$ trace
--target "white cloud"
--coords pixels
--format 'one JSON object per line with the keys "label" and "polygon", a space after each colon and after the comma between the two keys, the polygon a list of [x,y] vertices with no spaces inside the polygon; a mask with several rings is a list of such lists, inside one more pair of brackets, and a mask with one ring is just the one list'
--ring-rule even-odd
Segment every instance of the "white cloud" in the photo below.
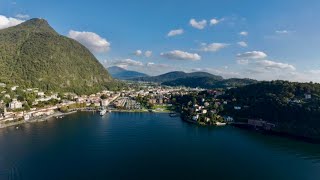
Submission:
{"label": "white cloud", "polygon": [[76,40],[85,46],[91,51],[94,53],[101,53],[109,51],[111,45],[106,39],[101,37],[97,34],[93,32],[87,32],[83,31],[83,32],[78,31],[70,30],[67,36],[75,40]]}
{"label": "white cloud", "polygon": [[151,66],[156,64],[153,62],[149,62],[145,65],[147,66]]}
{"label": "white cloud", "polygon": [[15,17],[19,19],[28,19],[31,17],[27,14],[17,14]]}
{"label": "white cloud", "polygon": [[210,24],[211,26],[219,24],[220,22],[224,20],[225,19],[219,19],[221,20],[214,18],[210,20]]}
{"label": "white cloud", "polygon": [[128,67],[137,66],[143,66],[143,63],[142,62],[130,59],[123,59],[121,60],[112,61],[108,62],[107,60],[106,64],[105,62],[106,66],[117,66],[127,69]]}
{"label": "white cloud", "polygon": [[25,21],[20,19],[9,17],[5,17],[7,16],[0,15],[0,29],[4,29],[10,27],[15,26],[22,23],[23,22]]}
{"label": "white cloud", "polygon": [[243,31],[238,34],[242,36],[247,36],[249,33],[247,31]]}
{"label": "white cloud", "polygon": [[124,68],[128,70],[131,70],[140,72],[145,73],[151,75],[157,75],[172,71],[181,70],[183,70],[178,67],[176,67],[166,64],[159,64],[152,62],[142,63],[142,62],[130,59],[123,59],[119,60],[115,60],[111,61],[106,60],[102,63],[107,67],[116,66]]}
{"label": "white cloud", "polygon": [[266,60],[257,59],[253,59],[249,60],[238,60],[237,63],[243,66],[239,72],[244,77],[260,80],[280,80],[299,81],[303,81],[306,79],[313,77],[309,72],[309,77],[307,78],[306,73],[301,73],[297,71],[294,65],[277,61]]}
{"label": "white cloud", "polygon": [[144,52],[141,50],[136,50],[133,54],[137,56],[144,56],[148,58],[152,56],[152,51],[148,51],[150,50]]}
{"label": "white cloud", "polygon": [[246,42],[242,41],[241,41],[237,43],[239,46],[243,47],[247,47],[248,45]]}
{"label": "white cloud", "polygon": [[144,53],[145,57],[149,57],[148,58],[152,56],[152,51],[147,51]]}
{"label": "white cloud", "polygon": [[207,24],[207,21],[206,20],[196,21],[195,19],[191,19],[189,23],[190,23],[191,26],[197,29],[200,29],[201,30],[205,28]]}
{"label": "white cloud", "polygon": [[252,52],[248,52],[237,54],[237,58],[244,59],[262,59],[267,57],[267,54],[261,51],[250,51]]}
{"label": "white cloud", "polygon": [[309,70],[308,72],[315,75],[320,75],[320,70]]}
{"label": "white cloud", "polygon": [[204,43],[203,45],[202,43],[202,48],[200,49],[201,51],[210,52],[216,52],[228,46],[230,44],[222,43],[214,43],[208,44],[208,45]]}
{"label": "white cloud", "polygon": [[169,37],[180,35],[184,33],[184,30],[182,29],[174,29],[176,30],[172,30],[166,35]]}
{"label": "white cloud", "polygon": [[285,63],[278,62],[267,60],[258,60],[260,61],[256,61],[256,63],[257,65],[262,67],[266,69],[271,69],[286,70],[295,71],[296,69],[293,65]]}
{"label": "white cloud", "polygon": [[236,61],[238,62],[237,63],[241,65],[247,65],[249,62],[249,60],[245,59],[240,59]]}
{"label": "white cloud", "polygon": [[239,74],[239,73],[228,69],[228,67],[224,66],[225,67],[217,68],[194,68],[189,71],[194,72],[207,72],[212,74],[221,76],[225,78],[232,78],[234,77],[241,78],[241,74]]}
{"label": "white cloud", "polygon": [[291,31],[285,30],[278,30],[277,29],[276,34],[287,34],[291,33]]}
{"label": "white cloud", "polygon": [[143,52],[141,50],[137,50],[133,53],[137,56],[141,56]]}
{"label": "white cloud", "polygon": [[175,50],[173,51],[162,53],[160,55],[166,58],[170,59],[183,60],[187,60],[196,61],[201,60],[201,56],[196,53],[193,54],[193,53],[186,52],[178,50]]}

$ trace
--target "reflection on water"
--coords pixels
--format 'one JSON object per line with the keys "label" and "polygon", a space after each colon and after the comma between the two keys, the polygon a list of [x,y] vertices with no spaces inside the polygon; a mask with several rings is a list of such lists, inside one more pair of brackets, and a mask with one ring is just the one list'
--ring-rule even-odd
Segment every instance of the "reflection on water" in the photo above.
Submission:
{"label": "reflection on water", "polygon": [[62,119],[55,119],[39,123],[20,125],[18,129],[11,127],[0,130],[0,179],[247,179],[320,179],[320,145],[302,142],[280,137],[264,135],[231,127],[223,127],[219,128],[195,126],[184,122],[177,118],[171,118],[166,114],[144,113],[109,113],[102,117],[94,113],[78,113],[67,116]]}

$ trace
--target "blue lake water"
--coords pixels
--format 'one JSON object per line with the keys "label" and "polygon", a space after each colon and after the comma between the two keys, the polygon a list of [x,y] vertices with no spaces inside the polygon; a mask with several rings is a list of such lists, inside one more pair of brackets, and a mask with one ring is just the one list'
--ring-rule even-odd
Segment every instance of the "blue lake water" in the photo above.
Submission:
{"label": "blue lake water", "polygon": [[144,113],[110,113],[103,117],[92,113],[77,113],[67,116],[63,119],[55,119],[45,122],[20,125],[18,130],[13,127],[0,130],[0,179],[37,179],[41,180],[56,179],[151,179],[237,179],[242,180],[257,179],[320,180],[320,145],[301,142],[281,137],[269,136],[232,127],[202,127],[187,123],[177,118],[171,118],[166,114]]}

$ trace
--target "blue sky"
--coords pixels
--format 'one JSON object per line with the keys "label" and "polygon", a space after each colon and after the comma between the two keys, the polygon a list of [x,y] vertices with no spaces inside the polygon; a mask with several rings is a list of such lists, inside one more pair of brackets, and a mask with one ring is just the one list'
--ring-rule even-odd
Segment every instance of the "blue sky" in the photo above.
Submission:
{"label": "blue sky", "polygon": [[[272,0],[264,1],[242,0],[156,0],[119,0],[73,1],[57,0],[53,1],[33,0],[24,1],[0,0],[0,14],[2,18],[2,28],[9,26],[4,23],[16,20],[25,20],[35,17],[45,18],[59,33],[68,36],[77,40],[89,48],[105,66],[117,65],[128,69],[142,71],[154,75],[174,70],[193,71],[206,71],[226,77],[247,77],[261,80],[282,79],[297,81],[315,81],[320,82],[320,63],[319,59],[320,31],[320,1],[314,0],[292,0],[288,1]],[[171,36],[167,35],[171,31]]]}

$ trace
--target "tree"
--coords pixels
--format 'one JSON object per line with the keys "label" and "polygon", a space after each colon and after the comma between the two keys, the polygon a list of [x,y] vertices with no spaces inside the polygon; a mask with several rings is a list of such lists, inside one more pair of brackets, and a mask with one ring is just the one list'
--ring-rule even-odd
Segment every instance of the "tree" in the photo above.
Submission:
{"label": "tree", "polygon": [[107,99],[108,97],[108,96],[104,94],[99,98],[103,99]]}

